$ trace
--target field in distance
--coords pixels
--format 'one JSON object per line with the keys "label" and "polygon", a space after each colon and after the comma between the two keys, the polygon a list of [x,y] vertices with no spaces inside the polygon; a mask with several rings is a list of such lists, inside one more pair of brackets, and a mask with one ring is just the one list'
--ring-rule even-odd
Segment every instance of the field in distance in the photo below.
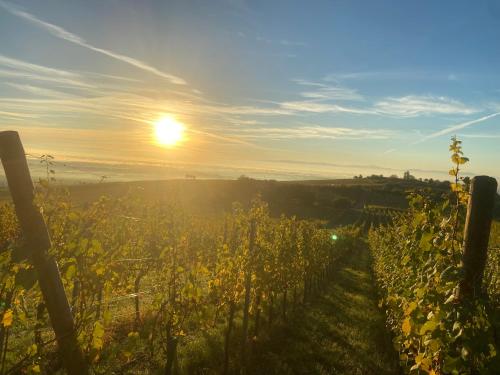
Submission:
{"label": "field in distance", "polygon": [[[448,190],[448,182],[411,180],[373,176],[364,178],[321,180],[293,181],[258,180],[245,177],[233,180],[178,179],[174,180],[89,183],[67,186],[75,203],[81,204],[92,202],[103,196],[124,197],[128,194],[139,194],[153,201],[168,201],[173,202],[190,212],[207,213],[218,213],[230,210],[233,202],[239,202],[247,206],[254,197],[260,194],[263,200],[269,203],[271,214],[276,217],[282,214],[290,216],[294,215],[300,218],[312,218],[325,221],[330,226],[352,224],[359,220],[364,208],[369,206],[402,210],[407,208],[406,197],[409,191],[422,188],[429,188],[439,194]],[[0,191],[0,200],[8,200],[9,192],[5,188]],[[62,184],[56,181],[57,187]]]}

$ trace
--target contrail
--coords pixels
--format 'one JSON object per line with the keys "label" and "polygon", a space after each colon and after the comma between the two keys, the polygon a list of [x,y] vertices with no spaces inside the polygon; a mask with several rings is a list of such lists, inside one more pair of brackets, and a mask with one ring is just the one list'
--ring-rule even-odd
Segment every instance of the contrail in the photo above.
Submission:
{"label": "contrail", "polygon": [[445,129],[438,131],[426,136],[415,142],[412,144],[417,144],[427,140],[433,138],[454,132],[456,131],[487,120],[500,115],[500,112],[498,112],[473,120],[454,125]]}
{"label": "contrail", "polygon": [[90,44],[84,39],[56,25],[44,21],[29,13],[20,10],[8,3],[0,0],[0,6],[12,14],[26,20],[50,33],[51,35],[69,42],[99,53],[123,62],[166,79],[174,84],[185,85],[186,81],[181,78],[164,72],[151,66],[144,62],[131,57],[116,53],[112,51],[97,47]]}

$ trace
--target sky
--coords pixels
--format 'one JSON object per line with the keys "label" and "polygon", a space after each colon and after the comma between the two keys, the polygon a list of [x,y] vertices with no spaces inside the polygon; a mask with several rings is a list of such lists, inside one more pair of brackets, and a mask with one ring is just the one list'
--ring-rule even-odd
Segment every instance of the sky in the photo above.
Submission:
{"label": "sky", "polygon": [[[112,178],[169,178],[189,173],[205,177],[235,177],[243,173],[252,177],[286,179],[345,177],[360,174],[399,174],[408,169],[416,176],[445,179],[449,166],[448,143],[453,134],[462,139],[465,153],[471,160],[467,173],[500,176],[500,15],[500,1],[292,1],[224,0],[134,1],[130,0],[42,1],[0,0],[0,130],[19,130],[27,153],[33,158],[50,152],[63,170],[72,168],[73,176],[82,170],[96,176],[105,173]],[[155,140],[155,123],[166,115],[185,125],[184,140],[173,147],[166,147]]]}

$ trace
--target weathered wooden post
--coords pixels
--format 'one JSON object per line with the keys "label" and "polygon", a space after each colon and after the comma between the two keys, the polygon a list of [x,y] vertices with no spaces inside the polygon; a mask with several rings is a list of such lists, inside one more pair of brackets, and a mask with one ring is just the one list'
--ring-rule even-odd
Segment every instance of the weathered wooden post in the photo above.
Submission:
{"label": "weathered wooden post", "polygon": [[463,300],[480,296],[481,293],[484,270],[486,263],[489,238],[495,200],[497,189],[497,182],[494,178],[486,176],[476,176],[471,180],[470,194],[465,225],[464,237],[463,264],[463,277],[460,283],[459,296]]}
{"label": "weathered wooden post", "polygon": [[74,328],[73,318],[60,276],[57,264],[53,258],[48,255],[48,251],[51,246],[50,239],[43,216],[34,202],[35,194],[24,150],[18,133],[14,131],[2,131],[0,135],[0,156],[24,239],[26,243],[30,258],[36,270],[40,287],[56,337],[63,365],[69,375],[81,375],[88,374],[88,368],[82,353],[78,345]]}

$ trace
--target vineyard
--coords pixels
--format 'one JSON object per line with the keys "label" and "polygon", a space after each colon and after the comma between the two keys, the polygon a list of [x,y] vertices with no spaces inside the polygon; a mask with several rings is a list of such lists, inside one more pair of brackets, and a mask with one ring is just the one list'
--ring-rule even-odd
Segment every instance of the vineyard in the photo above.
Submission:
{"label": "vineyard", "polygon": [[[121,197],[104,196],[90,203],[75,201],[67,189],[56,184],[47,158],[47,177],[36,185],[35,205],[40,208],[50,237],[49,257],[55,260],[74,324],[75,352],[84,361],[72,373],[118,374],[129,373],[199,374],[270,373],[366,373],[398,373],[397,361],[406,374],[437,374],[496,373],[499,364],[497,355],[500,299],[500,223],[493,223],[482,293],[463,296],[463,232],[469,197],[469,181],[461,178],[459,172],[468,159],[463,157],[460,142],[454,139],[451,149],[454,163],[452,191],[438,198],[423,190],[411,193],[409,210],[366,205],[355,225],[328,229],[322,221],[271,215],[268,205],[258,196],[249,204],[235,203],[229,212],[209,214],[193,213],[176,204],[175,199],[151,201],[138,188]],[[59,336],[40,277],[39,264],[28,246],[15,207],[8,202],[0,207],[0,317],[0,374],[65,373],[64,348],[58,348]],[[382,344],[400,356],[391,364],[391,354],[374,354],[378,339],[387,333],[388,343]],[[353,343],[341,345],[338,330],[344,330]],[[353,363],[345,359],[361,353],[365,356]],[[294,342],[286,336],[287,330],[297,336]],[[324,349],[327,342],[338,351]],[[319,360],[323,367],[306,363]],[[386,322],[392,336],[383,327]]]}
{"label": "vineyard", "polygon": [[[132,195],[118,200],[104,198],[87,207],[74,207],[67,195],[51,191],[50,185],[45,185],[45,192],[38,194],[53,243],[51,254],[57,259],[64,286],[71,304],[79,342],[94,371],[100,373],[131,371],[147,364],[150,369],[167,367],[168,372],[178,371],[189,372],[196,368],[210,368],[217,372],[233,372],[243,366],[253,347],[270,325],[287,319],[297,306],[312,297],[323,285],[337,259],[349,249],[352,233],[344,230],[337,241],[333,241],[330,232],[317,223],[284,217],[271,219],[265,203],[257,199],[248,209],[235,205],[233,211],[221,217],[194,217],[166,203],[146,204]],[[13,208],[6,205],[1,210],[2,281],[3,321],[2,334],[3,350],[2,373],[14,373],[23,369],[30,372],[51,372],[59,366],[55,354],[54,339],[32,266],[19,255],[23,252]],[[211,340],[221,340],[216,358],[193,358],[200,346],[209,345]]]}
{"label": "vineyard", "polygon": [[391,208],[387,207],[382,207],[366,206],[362,211],[359,217],[355,223],[355,225],[361,228],[364,232],[368,232],[370,228],[374,227],[375,228],[381,226],[387,226],[393,224],[395,220],[402,216],[405,212],[404,210]]}
{"label": "vineyard", "polygon": [[450,195],[439,200],[431,199],[424,193],[413,193],[410,199],[410,208],[408,213],[396,219],[394,225],[374,228],[369,232],[369,241],[374,258],[374,270],[383,295],[380,306],[385,308],[389,325],[394,335],[394,347],[400,354],[400,359],[407,372],[435,374],[448,373],[496,373],[500,367],[497,354],[500,286],[498,279],[499,272],[498,249],[498,223],[493,228],[492,239],[493,246],[489,249],[483,290],[468,291],[463,284],[464,265],[462,261],[463,230],[465,218],[466,205],[469,199],[467,181],[459,177],[460,169],[469,160],[463,156],[460,140],[453,139],[450,149],[454,166],[449,173],[456,178]]}

